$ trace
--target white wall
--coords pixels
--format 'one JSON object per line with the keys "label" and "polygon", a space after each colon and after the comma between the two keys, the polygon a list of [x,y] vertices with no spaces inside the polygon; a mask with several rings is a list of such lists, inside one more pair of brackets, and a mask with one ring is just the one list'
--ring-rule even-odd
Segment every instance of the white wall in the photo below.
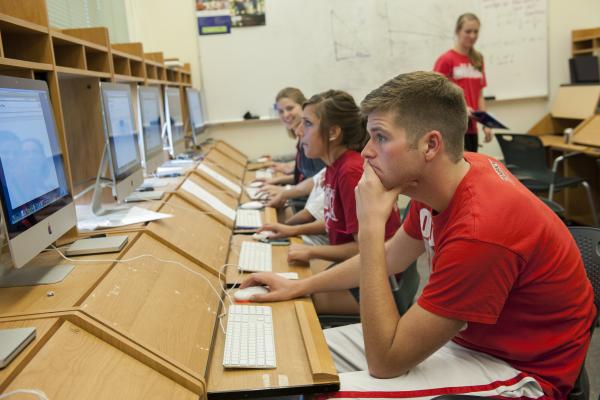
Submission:
{"label": "white wall", "polygon": [[[549,80],[550,98],[542,98],[489,102],[488,109],[502,119],[511,121],[511,132],[525,132],[547,112],[558,87],[569,80],[568,61],[570,54],[571,30],[600,26],[600,0],[548,0],[549,28]],[[146,51],[154,51],[163,50],[167,56],[178,56],[182,61],[191,62],[193,86],[201,88],[201,75],[197,42],[198,38],[195,16],[195,0],[126,0],[130,40],[143,42]],[[285,138],[285,133],[274,122],[260,125],[246,124],[222,125],[211,128],[210,135],[217,138],[223,138],[245,150],[251,157],[265,152],[282,153],[293,151],[293,142]],[[489,144],[484,145],[483,152],[498,157],[501,153],[495,141]],[[523,68],[541,68],[537,65],[523,65]],[[265,0],[269,1],[285,1],[283,0]]]}
{"label": "white wall", "polygon": [[190,62],[192,71],[192,81],[195,87],[201,88],[201,77],[199,67],[199,55],[197,43],[197,32],[195,12],[195,0],[124,0],[126,9],[130,42],[143,42],[145,52],[152,52],[163,51],[165,58],[177,57],[181,62]]}

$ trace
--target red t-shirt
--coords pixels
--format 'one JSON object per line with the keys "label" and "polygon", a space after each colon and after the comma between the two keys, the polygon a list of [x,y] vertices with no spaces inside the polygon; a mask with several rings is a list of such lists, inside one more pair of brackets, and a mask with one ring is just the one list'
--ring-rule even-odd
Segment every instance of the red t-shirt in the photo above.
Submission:
{"label": "red t-shirt", "polygon": [[501,163],[489,157],[473,153],[465,153],[465,158],[470,164],[470,170],[460,183],[447,209],[438,214],[432,213],[431,208],[419,202],[413,202],[403,228],[410,236],[424,241],[430,264],[431,276],[418,302],[421,307],[439,316],[466,321],[469,326],[453,339],[457,344],[489,354],[505,361],[515,368],[535,377],[547,395],[554,399],[565,398],[577,377],[589,344],[594,309],[592,288],[587,278],[579,251],[569,231],[556,215],[507,171]]}
{"label": "red t-shirt", "polygon": [[[449,80],[461,87],[464,93],[467,106],[474,110],[478,110],[479,106],[478,102],[482,91],[486,84],[486,80],[484,66],[482,66],[482,71],[477,70],[472,64],[468,56],[459,53],[452,49],[441,55],[437,60],[434,66],[434,71],[440,73],[449,78]],[[475,120],[470,119],[467,133],[473,134],[477,134],[477,128]]]}
{"label": "red t-shirt", "polygon": [[[325,195],[324,212],[324,218],[330,244],[335,245],[344,244],[354,241],[353,235],[358,232],[358,222],[356,212],[356,203],[354,190],[362,175],[364,161],[358,152],[351,150],[347,150],[331,165],[327,167],[323,186]],[[395,206],[386,224],[386,239],[390,238],[396,232],[400,225],[399,210]]]}

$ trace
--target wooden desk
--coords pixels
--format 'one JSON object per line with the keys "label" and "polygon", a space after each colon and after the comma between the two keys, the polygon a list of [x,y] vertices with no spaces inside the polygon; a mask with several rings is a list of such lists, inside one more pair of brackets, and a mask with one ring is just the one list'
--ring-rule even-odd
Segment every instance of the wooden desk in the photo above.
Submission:
{"label": "wooden desk", "polygon": [[[599,175],[597,160],[600,156],[600,148],[584,146],[570,143],[565,144],[562,135],[542,135],[540,138],[549,151],[549,161],[567,152],[576,152],[581,154],[565,159],[559,166],[558,172],[564,176],[577,176],[586,180],[590,186],[595,205],[597,212],[600,212],[600,173]],[[568,188],[555,194],[554,200],[561,204],[565,209],[567,218],[582,224],[593,226],[593,220],[586,192],[582,187]]]}
{"label": "wooden desk", "polygon": [[245,170],[245,166],[239,164],[222,153],[213,149],[205,155],[205,162],[208,162],[216,167],[225,173],[228,173],[236,177],[240,182],[243,177]]}
{"label": "wooden desk", "polygon": [[170,218],[151,222],[147,225],[148,230],[189,254],[199,263],[218,271],[226,261],[230,239],[232,235],[230,228],[220,222],[212,215],[203,212],[177,194],[169,195],[166,202],[159,211],[174,215]]}
{"label": "wooden desk", "polygon": [[208,376],[208,396],[212,399],[237,399],[248,396],[272,396],[299,393],[310,393],[334,391],[339,390],[339,379],[319,324],[311,299],[300,299],[295,301],[263,304],[272,306],[277,364],[277,369],[261,370],[227,370],[222,367],[224,339],[223,333],[218,330]]}
{"label": "wooden desk", "polygon": [[[0,288],[0,315],[18,315],[63,310],[79,306],[82,301],[115,264],[111,262],[83,263],[79,264],[64,260],[55,252],[43,252],[23,268],[34,268],[45,265],[66,264],[74,264],[75,268],[71,272],[63,281],[55,284],[47,285],[27,286],[8,288]],[[129,241],[125,248],[119,253],[73,257],[74,260],[108,260],[120,258],[131,245],[138,233],[128,233]]]}
{"label": "wooden desk", "polygon": [[[0,319],[0,328],[35,327],[38,335],[9,366],[0,372],[0,393],[20,389],[35,389],[43,391],[49,399],[96,399],[101,400],[126,399],[180,399],[191,400],[205,397],[206,390],[204,381],[195,378],[186,371],[117,332],[84,312],[72,311]],[[10,397],[17,399],[31,398],[31,395]]]}
{"label": "wooden desk", "polygon": [[218,141],[215,146],[217,150],[221,152],[239,164],[244,166],[247,164],[248,158],[246,155],[233,146],[232,146],[226,142],[222,141]]}
{"label": "wooden desk", "polygon": [[[287,260],[289,246],[272,246],[272,262],[273,272],[293,272],[298,273],[299,278],[305,278],[310,276],[311,272],[309,264],[297,263],[290,264]],[[227,262],[230,265],[237,265],[239,260],[241,245],[242,241],[252,241],[253,239],[247,235],[233,235],[231,243],[231,248]],[[226,281],[228,286],[237,285],[249,275],[249,273],[241,272],[233,266],[229,266],[226,271]],[[291,243],[302,243],[301,239],[295,238],[290,238]]]}

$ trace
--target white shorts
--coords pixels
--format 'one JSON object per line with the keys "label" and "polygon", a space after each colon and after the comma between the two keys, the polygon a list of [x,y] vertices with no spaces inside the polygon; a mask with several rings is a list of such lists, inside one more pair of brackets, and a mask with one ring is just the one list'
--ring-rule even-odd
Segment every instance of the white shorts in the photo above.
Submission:
{"label": "white shorts", "polygon": [[324,333],[340,376],[340,392],[319,395],[318,399],[340,398],[347,399],[380,399],[401,398],[428,399],[445,394],[469,394],[483,396],[499,396],[508,398],[525,397],[533,399],[545,396],[542,389],[535,379],[522,372],[515,369],[503,361],[483,353],[468,349],[453,342],[449,342],[420,364],[402,376],[389,379],[378,379],[369,375],[364,351],[364,343],[361,324],[354,324],[331,329],[325,329]]}

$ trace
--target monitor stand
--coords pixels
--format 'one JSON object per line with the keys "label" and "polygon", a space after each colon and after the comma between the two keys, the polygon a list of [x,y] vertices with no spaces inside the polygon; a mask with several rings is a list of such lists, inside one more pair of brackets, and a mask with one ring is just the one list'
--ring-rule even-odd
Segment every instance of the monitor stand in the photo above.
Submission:
{"label": "monitor stand", "polygon": [[[110,214],[112,210],[103,208],[102,205],[102,195],[103,183],[106,184],[106,180],[102,176],[109,161],[108,145],[109,144],[105,143],[99,168],[97,174],[97,176],[93,191],[93,195],[91,205],[91,210],[94,215],[99,216]],[[114,186],[114,183],[111,179],[110,187]]]}
{"label": "monitor stand", "polygon": [[0,251],[0,288],[54,284],[62,281],[74,269],[74,265],[70,264],[62,264],[46,266],[42,265],[27,265],[21,268],[13,268],[12,260],[8,251],[4,251],[8,244],[2,240],[0,245],[2,247]]}

